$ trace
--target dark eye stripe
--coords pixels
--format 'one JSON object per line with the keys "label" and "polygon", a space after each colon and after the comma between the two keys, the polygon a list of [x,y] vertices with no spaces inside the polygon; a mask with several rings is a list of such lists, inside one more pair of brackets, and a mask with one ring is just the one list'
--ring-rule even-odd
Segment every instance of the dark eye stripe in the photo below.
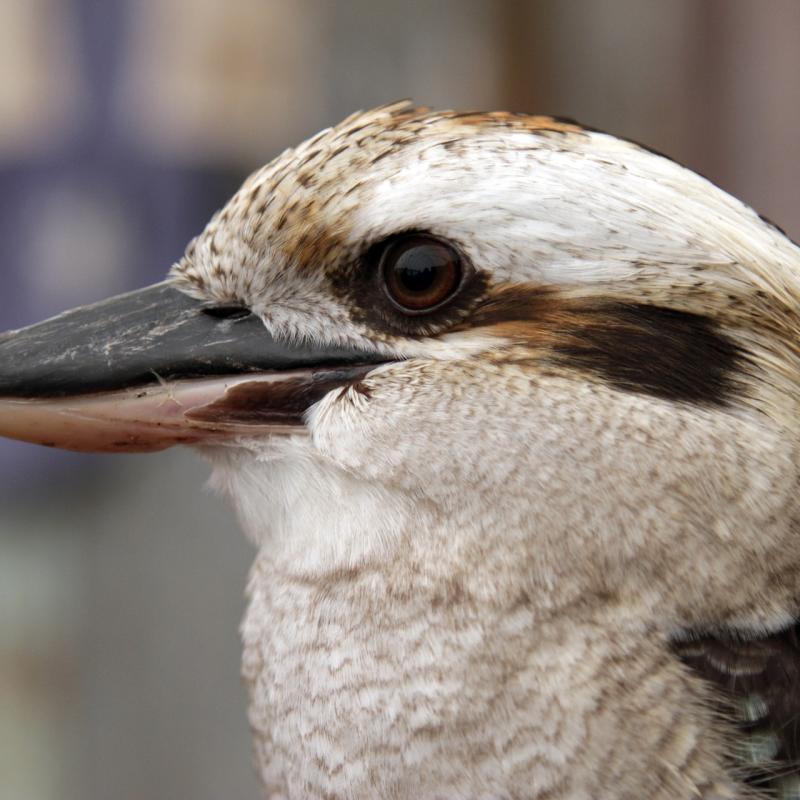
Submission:
{"label": "dark eye stripe", "polygon": [[714,405],[725,405],[737,389],[735,375],[741,366],[742,354],[737,345],[721,332],[711,320],[703,316],[649,305],[609,303],[595,312],[585,314],[586,324],[567,331],[563,341],[554,348],[555,360],[595,373],[617,388],[656,396],[672,400]]}
{"label": "dark eye stripe", "polygon": [[483,328],[530,346],[539,358],[563,367],[594,375],[616,388],[677,401],[708,405],[725,405],[742,391],[741,375],[747,366],[746,353],[722,331],[713,320],[705,316],[652,305],[605,300],[566,299],[553,288],[525,285],[494,286],[470,316],[460,323],[459,328]]}

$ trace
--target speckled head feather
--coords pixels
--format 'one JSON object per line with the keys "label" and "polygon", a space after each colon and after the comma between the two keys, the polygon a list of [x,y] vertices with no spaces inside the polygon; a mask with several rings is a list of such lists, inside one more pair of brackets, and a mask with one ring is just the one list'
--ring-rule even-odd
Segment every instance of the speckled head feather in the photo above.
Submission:
{"label": "speckled head feather", "polygon": [[[697,337],[724,336],[712,343],[712,354],[726,368],[739,352],[737,386],[769,413],[794,415],[798,373],[798,257],[795,245],[745,206],[679,165],[630,143],[551,118],[501,113],[431,112],[403,103],[348,117],[256,172],[193,243],[172,273],[181,286],[200,296],[252,306],[283,334],[387,343],[403,352],[407,321],[376,308],[363,258],[373,244],[403,230],[424,230],[454,241],[468,257],[479,280],[467,306],[455,307],[444,320],[426,319],[407,332],[449,341],[509,334],[519,343],[548,341],[562,354],[579,351],[572,363],[614,381],[615,352],[632,335],[639,338],[642,358],[673,350],[679,361]],[[702,353],[689,353],[693,379],[703,381]],[[633,388],[639,380],[629,365],[625,381]],[[446,336],[455,321],[461,322],[460,336]],[[713,379],[707,389],[718,395],[723,382]],[[683,313],[670,315],[648,310],[654,307]]]}
{"label": "speckled head feather", "polygon": [[[230,495],[259,550],[243,637],[259,766],[270,797],[745,798],[744,778],[767,775],[790,798],[794,779],[778,762],[795,752],[778,746],[744,758],[741,742],[756,742],[750,722],[738,726],[732,688],[716,676],[722,639],[783,636],[780,652],[797,658],[785,633],[799,613],[798,437],[800,253],[793,243],[741,203],[690,171],[637,145],[551,118],[495,113],[428,112],[402,103],[351,116],[256,171],[190,247],[171,275],[175,285],[198,298],[242,305],[259,315],[276,339],[357,344],[387,360],[357,384],[332,391],[308,411],[306,437],[244,439],[210,451],[217,486]],[[395,238],[413,234],[445,242],[462,266],[457,291],[428,313],[408,314],[390,302],[374,254]]]}

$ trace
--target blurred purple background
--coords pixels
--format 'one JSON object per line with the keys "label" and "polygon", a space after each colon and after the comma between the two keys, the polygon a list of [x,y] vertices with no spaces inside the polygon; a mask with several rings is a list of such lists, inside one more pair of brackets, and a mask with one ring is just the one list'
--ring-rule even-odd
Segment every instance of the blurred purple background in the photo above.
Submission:
{"label": "blurred purple background", "polygon": [[[247,173],[304,137],[354,111],[407,96],[436,107],[519,110],[562,115],[646,143],[697,169],[799,237],[800,5],[796,0],[546,0],[338,0],[0,0],[0,330],[25,325],[69,307],[158,280]],[[79,800],[177,798],[242,800],[256,796],[239,663],[237,628],[251,551],[226,508],[202,489],[207,469],[190,453],[172,452],[150,457],[78,457],[0,440],[0,800]]]}

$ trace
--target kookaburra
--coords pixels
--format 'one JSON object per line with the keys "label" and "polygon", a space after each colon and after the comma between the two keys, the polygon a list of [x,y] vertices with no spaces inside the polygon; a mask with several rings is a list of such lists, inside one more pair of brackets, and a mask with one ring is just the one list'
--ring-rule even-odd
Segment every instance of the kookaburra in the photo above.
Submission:
{"label": "kookaburra", "polygon": [[335,798],[565,800],[800,797],[800,491],[800,251],[781,231],[700,176],[641,146],[553,118],[501,113],[433,113],[402,103],[351,116],[257,170],[193,242],[165,282],[0,337],[0,434],[79,451],[145,451],[188,443],[212,461],[214,485],[231,498],[246,533],[259,545],[242,633],[257,765],[269,798]]}

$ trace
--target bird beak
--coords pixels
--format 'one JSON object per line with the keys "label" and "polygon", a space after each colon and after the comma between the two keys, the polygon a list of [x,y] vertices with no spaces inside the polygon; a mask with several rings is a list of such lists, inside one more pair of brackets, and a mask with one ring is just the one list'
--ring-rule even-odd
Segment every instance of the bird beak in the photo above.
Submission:
{"label": "bird beak", "polygon": [[356,383],[382,360],[374,353],[336,346],[288,345],[272,338],[259,317],[239,308],[209,306],[186,295],[167,283],[160,284],[67,312],[44,322],[0,336],[0,436],[66,449],[93,452],[138,452],[160,450],[176,444],[211,443],[238,437],[302,430],[304,412],[332,389]]}

